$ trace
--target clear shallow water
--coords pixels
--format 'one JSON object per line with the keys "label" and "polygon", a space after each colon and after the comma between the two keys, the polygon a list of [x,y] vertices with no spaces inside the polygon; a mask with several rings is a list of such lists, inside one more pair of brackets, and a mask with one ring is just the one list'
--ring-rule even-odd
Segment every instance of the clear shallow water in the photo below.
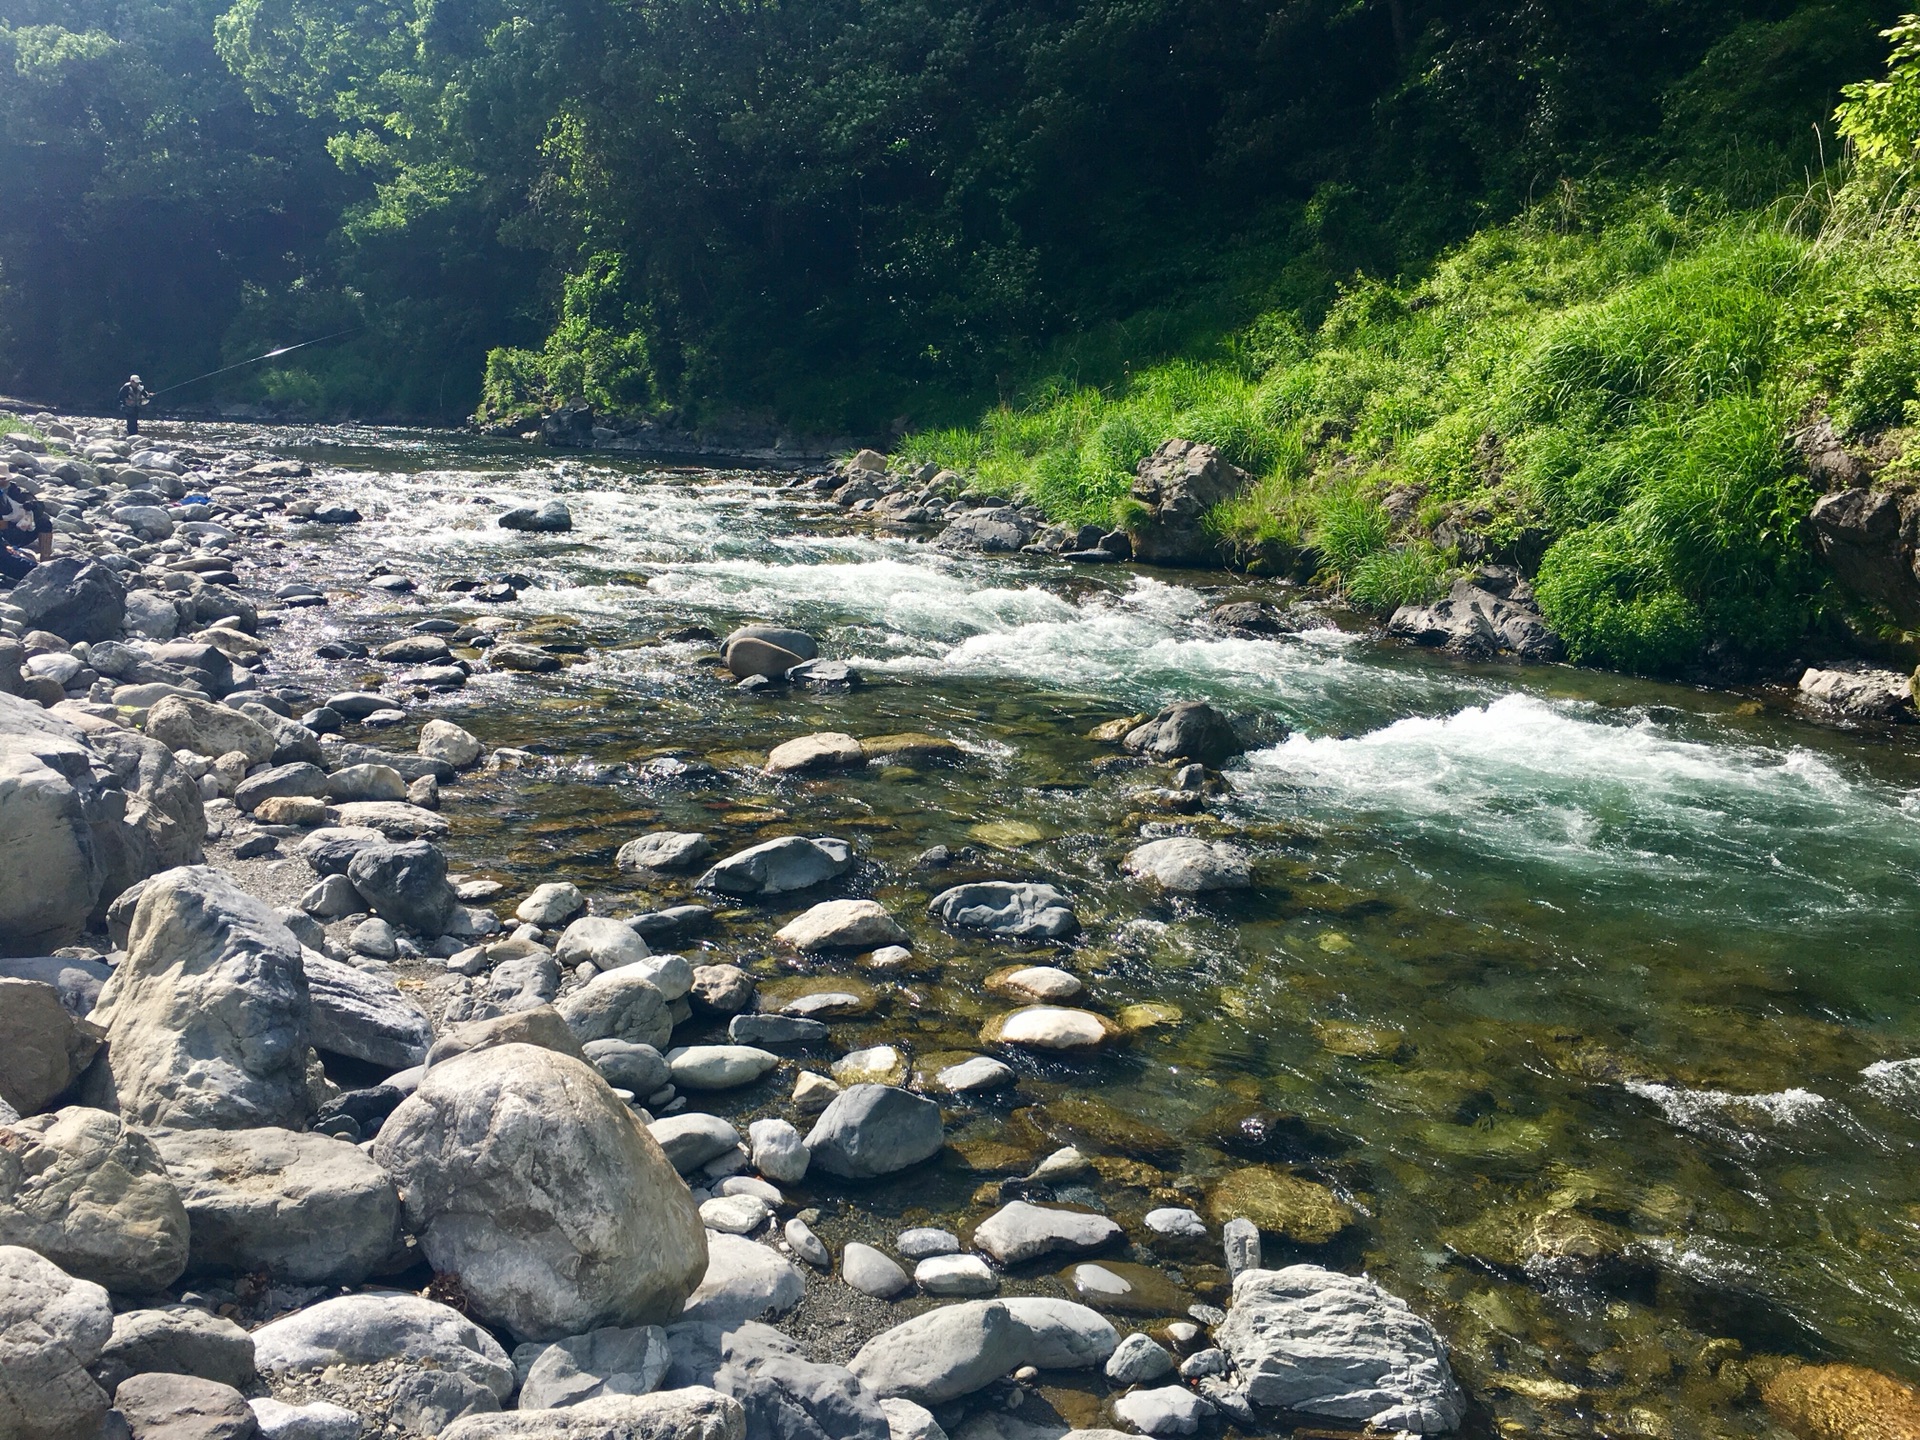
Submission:
{"label": "clear shallow water", "polygon": [[[875,1013],[837,1026],[835,1050],[890,1039],[922,1057],[972,1047],[980,1021],[1006,1008],[981,982],[1017,955],[938,934],[919,911],[957,873],[915,874],[912,857],[935,842],[981,848],[973,873],[1049,879],[1074,893],[1089,934],[1067,957],[1100,1009],[1168,1002],[1184,1014],[1093,1065],[1025,1064],[1020,1099],[955,1123],[963,1141],[1051,1149],[1050,1108],[1090,1093],[1112,1113],[1075,1131],[1088,1146],[1151,1159],[1154,1175],[1104,1175],[1083,1198],[1134,1211],[1256,1160],[1329,1184],[1361,1217],[1333,1246],[1281,1254],[1368,1267],[1443,1325],[1488,1430],[1516,1434],[1777,1434],[1728,1354],[1832,1356],[1920,1379],[1920,1059],[1920,1004],[1913,978],[1920,848],[1920,761],[1902,737],[1848,737],[1798,721],[1783,704],[1558,669],[1465,667],[1329,628],[1265,641],[1225,637],[1203,620],[1211,604],[1254,591],[1229,577],[943,556],[914,539],[872,535],[762,475],[621,467],[461,448],[438,437],[315,432],[303,453],[369,517],[361,527],[293,531],[286,577],[331,577],[354,603],[289,615],[285,662],[316,691],[357,682],[369,667],[302,659],[334,634],[379,643],[426,615],[506,614],[581,652],[561,677],[486,676],[430,705],[547,761],[458,791],[453,848],[465,865],[519,884],[571,877],[617,913],[684,897],[672,886],[640,891],[610,863],[620,841],[653,826],[706,829],[723,848],[793,831],[848,834],[869,862],[853,879],[909,922],[924,967],[902,980],[863,977],[847,962],[800,970],[769,942],[794,907],[739,915],[714,943],[779,985],[872,983]],[[1083,738],[1098,722],[1192,697],[1253,717],[1263,736],[1208,817],[1173,817],[1135,798],[1152,773],[1096,770],[1113,748]],[[689,624],[721,632],[746,619],[802,625],[871,681],[848,696],[744,696],[714,681],[703,644],[659,638]],[[1257,854],[1259,889],[1217,903],[1163,902],[1120,880],[1114,865],[1145,825],[1233,835]],[[945,734],[968,749],[966,764],[773,786],[753,766],[772,743],[818,729]],[[501,569],[531,573],[540,586],[490,613],[434,589],[447,578]],[[875,1192],[874,1206],[963,1217],[982,1172],[959,1168],[916,1194]],[[491,525],[501,504],[553,495],[573,506],[571,535],[522,537]],[[663,752],[712,760],[722,781],[693,789],[651,782],[637,765]],[[396,600],[361,585],[383,563],[417,578],[422,594]],[[1033,827],[1022,845],[975,828],[1007,820]],[[1181,1263],[1196,1295],[1214,1283],[1203,1263]]]}

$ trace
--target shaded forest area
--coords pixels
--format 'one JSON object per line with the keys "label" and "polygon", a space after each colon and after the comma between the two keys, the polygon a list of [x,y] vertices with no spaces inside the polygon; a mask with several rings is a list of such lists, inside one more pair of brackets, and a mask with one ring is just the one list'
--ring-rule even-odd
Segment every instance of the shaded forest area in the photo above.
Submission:
{"label": "shaded forest area", "polygon": [[1757,207],[1802,187],[1839,153],[1828,127],[1841,85],[1881,72],[1896,5],[1655,0],[1029,0],[791,0],[782,4],[546,0],[510,7],[487,0],[0,0],[0,387],[65,403],[103,405],[130,368],[158,388],[276,345],[355,328],[344,340],[183,394],[184,400],[265,402],[292,415],[435,418],[534,411],[561,399],[692,422],[761,416],[803,429],[871,434],[964,421],[1044,384],[1107,387],[1160,358],[1225,355],[1257,316],[1279,311],[1314,329],[1357,273],[1418,282],[1442,252],[1482,228],[1561,202],[1571,228],[1608,213],[1608,196],[1657,192],[1674,209]]}

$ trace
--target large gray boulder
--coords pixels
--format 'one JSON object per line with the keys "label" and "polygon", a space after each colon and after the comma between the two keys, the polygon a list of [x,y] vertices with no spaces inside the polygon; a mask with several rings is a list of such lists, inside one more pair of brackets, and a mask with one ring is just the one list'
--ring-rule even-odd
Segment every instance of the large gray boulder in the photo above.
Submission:
{"label": "large gray boulder", "polygon": [[233,1131],[157,1131],[151,1136],[180,1192],[190,1220],[191,1270],[236,1273],[262,1272],[301,1284],[355,1284],[378,1271],[398,1247],[400,1205],[392,1179],[355,1144],[328,1135],[280,1129],[257,1128]]}
{"label": "large gray boulder", "polygon": [[1214,446],[1178,438],[1166,441],[1155,452],[1138,463],[1130,491],[1132,499],[1145,509],[1126,525],[1135,559],[1145,563],[1178,566],[1218,566],[1223,558],[1219,537],[1205,524],[1205,517],[1214,507],[1246,487],[1253,478],[1226,460]]}
{"label": "large gray boulder", "polygon": [[115,1393],[115,1407],[126,1420],[133,1440],[257,1440],[258,1425],[245,1397],[233,1386],[193,1376],[168,1373],[151,1373],[134,1376],[123,1382]]}
{"label": "large gray boulder", "polygon": [[1802,702],[1819,712],[1854,721],[1880,721],[1912,718],[1915,707],[1910,676],[1896,671],[1862,666],[1858,668],[1807,669],[1802,673],[1797,688]]}
{"label": "large gray boulder", "polygon": [[591,1066],[543,1048],[509,1044],[436,1064],[384,1125],[372,1151],[406,1196],[406,1218],[434,1269],[458,1275],[474,1312],[525,1339],[556,1339],[609,1325],[630,1326],[672,1319],[707,1267],[705,1235],[690,1193],[652,1137]]}
{"label": "large gray boulder", "polygon": [[582,1045],[600,1040],[615,1039],[665,1050],[672,1031],[672,1019],[661,991],[637,964],[597,974],[589,983],[561,998],[555,1007]]}
{"label": "large gray boulder", "polygon": [[1257,1407],[1423,1434],[1439,1434],[1458,1428],[1466,1405],[1450,1369],[1445,1343],[1434,1329],[1404,1302],[1365,1277],[1349,1276],[1313,1265],[1296,1265],[1277,1270],[1246,1270],[1235,1279],[1227,1320],[1215,1329],[1216,1342],[1227,1353],[1248,1399]]}
{"label": "large gray boulder", "polygon": [[124,797],[111,788],[95,754],[78,730],[27,700],[0,693],[0,871],[8,880],[0,889],[0,952],[16,955],[42,954],[77,938],[100,909],[117,848],[116,834],[124,811]]}
{"label": "large gray boulder", "polygon": [[459,901],[446,879],[447,869],[444,853],[430,841],[418,840],[398,843],[384,842],[359,847],[347,865],[347,876],[375,914],[397,926],[433,939],[442,934]]}
{"label": "large gray boulder", "polygon": [[944,1125],[938,1104],[895,1087],[875,1084],[858,1084],[838,1094],[821,1115],[805,1140],[813,1169],[844,1178],[865,1179],[893,1173],[930,1158],[944,1145]]}
{"label": "large gray boulder", "polygon": [[100,1029],[90,1021],[75,1019],[65,1007],[55,986],[39,980],[0,978],[0,1098],[21,1114],[35,1114],[74,1084],[98,1051],[102,1037]]}
{"label": "large gray boulder", "polygon": [[943,1404],[990,1385],[1023,1364],[1027,1332],[1000,1300],[965,1302],[930,1310],[870,1339],[849,1363],[849,1370],[879,1397],[906,1398],[927,1406]]}
{"label": "large gray boulder", "polygon": [[27,628],[50,631],[70,643],[114,640],[119,637],[126,613],[126,589],[114,571],[90,558],[67,554],[39,564],[14,587],[9,599],[23,611]]}
{"label": "large gray boulder", "polygon": [[1211,891],[1248,888],[1251,884],[1251,859],[1243,849],[1223,841],[1213,841],[1191,836],[1175,836],[1147,842],[1131,851],[1120,864],[1122,872],[1134,878],[1147,881],[1165,891],[1178,894],[1196,894]]}
{"label": "large gray boulder", "polygon": [[1015,553],[1033,540],[1040,524],[1010,507],[967,510],[947,524],[933,544],[941,550],[993,553]]}
{"label": "large gray boulder", "polygon": [[521,1409],[561,1408],[603,1395],[640,1395],[660,1388],[671,1360],[666,1333],[660,1326],[637,1327],[607,1327],[545,1345],[528,1345],[514,1352],[516,1368],[524,1372],[518,1402]]}
{"label": "large gray boulder", "polygon": [[430,1018],[382,973],[354,967],[307,950],[302,956],[312,1004],[311,1042],[317,1049],[386,1067],[391,1072],[424,1063],[434,1038]]}
{"label": "large gray boulder", "polygon": [[108,1111],[76,1106],[0,1126],[0,1244],[25,1246],[48,1258],[72,1275],[120,1292],[146,1293],[165,1288],[183,1272],[188,1261],[189,1221],[181,1196],[152,1143]]}
{"label": "large gray boulder", "polygon": [[271,762],[279,743],[273,733],[235,709],[186,696],[176,695],[162,698],[148,710],[145,725],[147,735],[174,750],[186,750],[212,758],[231,752],[243,753],[251,766]]}
{"label": "large gray boulder", "polygon": [[193,1306],[182,1304],[124,1312],[115,1316],[112,1335],[95,1368],[95,1373],[110,1389],[134,1374],[151,1373],[187,1374],[238,1388],[248,1387],[257,1377],[253,1337],[234,1322]]}
{"label": "large gray boulder", "polygon": [[753,897],[787,893],[820,885],[845,873],[853,862],[851,845],[837,838],[786,836],[758,844],[724,858],[698,878],[697,887],[735,896]]}
{"label": "large gray boulder", "polygon": [[1227,716],[1206,702],[1181,702],[1167,707],[1123,737],[1122,744],[1125,750],[1159,762],[1189,761],[1215,767],[1246,749]]}
{"label": "large gray boulder", "polygon": [[107,1291],[94,1283],[73,1278],[33,1251],[13,1246],[0,1246],[0,1435],[30,1440],[98,1440],[108,1409],[108,1397],[88,1372],[111,1337],[113,1317]]}
{"label": "large gray boulder", "polygon": [[116,970],[94,1015],[106,1024],[113,1098],[126,1118],[144,1126],[195,1128],[304,1125],[312,1110],[306,1071],[310,1048],[311,1004],[299,943],[269,909],[210,867],[180,867],[150,879],[142,892],[130,929],[128,958]]}
{"label": "large gray boulder", "polygon": [[1920,625],[1920,523],[1920,498],[1898,490],[1877,491],[1855,486],[1822,497],[1813,507],[1807,523],[1813,546],[1845,589],[1887,610],[1905,629]]}
{"label": "large gray boulder", "polygon": [[798,1304],[805,1293],[805,1278],[798,1268],[772,1248],[741,1236],[706,1231],[708,1262],[700,1283],[687,1300],[683,1314],[686,1322],[731,1327],[784,1312]]}
{"label": "large gray boulder", "polygon": [[768,1325],[750,1322],[731,1329],[692,1323],[676,1325],[669,1332],[673,1362],[666,1381],[670,1386],[701,1385],[737,1399],[745,1409],[748,1435],[769,1440],[889,1440],[889,1426],[876,1397],[845,1367],[813,1361],[796,1341]]}
{"label": "large gray boulder", "polygon": [[159,741],[115,726],[101,726],[90,731],[88,738],[99,763],[112,776],[126,796],[124,818],[118,829],[121,853],[110,867],[109,885],[127,884],[166,868],[201,862],[206,829],[205,809],[198,782],[177,762],[172,751]]}
{"label": "large gray boulder", "polygon": [[1050,885],[1018,882],[990,881],[959,885],[938,894],[928,906],[929,913],[950,929],[1017,941],[1044,942],[1070,939],[1081,928],[1067,896]]}
{"label": "large gray boulder", "polygon": [[704,1388],[687,1388],[637,1396],[602,1396],[559,1410],[522,1410],[494,1415],[473,1415],[455,1422],[442,1433],[441,1440],[747,1440],[746,1418],[739,1401]]}

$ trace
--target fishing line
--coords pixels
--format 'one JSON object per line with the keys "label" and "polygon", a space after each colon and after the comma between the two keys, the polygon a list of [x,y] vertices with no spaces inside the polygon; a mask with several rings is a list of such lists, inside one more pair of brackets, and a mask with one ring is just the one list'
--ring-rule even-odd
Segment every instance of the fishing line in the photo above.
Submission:
{"label": "fishing line", "polygon": [[150,399],[222,374],[315,345],[357,333],[367,327],[357,326],[349,329],[296,344],[275,349],[258,356],[232,364],[149,393]]}

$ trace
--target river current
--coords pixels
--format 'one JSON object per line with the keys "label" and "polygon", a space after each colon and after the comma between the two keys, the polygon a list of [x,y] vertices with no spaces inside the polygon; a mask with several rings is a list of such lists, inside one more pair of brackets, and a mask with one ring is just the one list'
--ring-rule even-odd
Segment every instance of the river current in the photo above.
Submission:
{"label": "river current", "polygon": [[[835,1048],[890,1041],[922,1058],[977,1048],[979,1023],[1008,1006],[981,982],[1020,955],[942,935],[920,913],[945,878],[913,869],[927,846],[974,847],[968,873],[1048,880],[1073,894],[1088,932],[1064,959],[1107,1013],[1150,1001],[1179,1011],[1094,1063],[1024,1063],[1020,1104],[1090,1096],[1077,1134],[1192,1181],[1256,1159],[1329,1185],[1359,1217],[1333,1244],[1268,1256],[1366,1268],[1441,1325],[1488,1434],[1778,1435],[1729,1357],[1833,1357],[1920,1379],[1920,993],[1912,979],[1920,906],[1920,755],[1903,735],[1848,735],[1810,723],[1781,701],[1651,684],[1581,670],[1461,664],[1338,627],[1258,640],[1227,635],[1204,618],[1223,598],[1286,597],[1227,575],[941,554],[922,535],[876,532],[772,474],[547,456],[415,432],[325,429],[270,436],[367,517],[360,526],[296,528],[282,552],[290,578],[326,577],[333,605],[286,613],[279,674],[321,693],[361,682],[370,665],[310,658],[325,639],[384,642],[426,616],[510,615],[578,660],[557,676],[484,675],[423,707],[540,759],[447,792],[458,866],[513,884],[571,878],[613,914],[692,897],[617,873],[613,850],[646,828],[704,829],[723,851],[787,832],[845,835],[865,859],[849,891],[881,899],[912,928],[921,965],[905,977],[863,976],[850,961],[800,968],[769,942],[788,910],[741,916],[712,943],[777,986],[862,987],[872,1012],[835,1026]],[[1101,722],[1197,697],[1251,720],[1260,739],[1204,816],[1173,816],[1138,799],[1151,775],[1097,765],[1117,749],[1086,737]],[[714,678],[711,641],[662,637],[756,620],[804,627],[868,681],[849,693],[741,693]],[[1257,889],[1225,900],[1165,901],[1120,878],[1115,863],[1143,830],[1231,835],[1257,856]],[[772,744],[817,730],[935,733],[965,747],[966,763],[773,784],[755,768]],[[909,1214],[961,1219],[982,1174],[963,1170],[873,1202]],[[993,1144],[1053,1148],[1003,1104],[956,1127],[986,1171]],[[572,533],[532,537],[496,528],[499,509],[553,496],[572,507]],[[503,571],[535,579],[513,603],[480,607],[440,588],[448,579]],[[660,755],[710,761],[719,780],[691,786],[646,768]],[[238,440],[236,427],[179,426],[189,444]],[[382,568],[417,580],[411,596],[366,587]]]}

